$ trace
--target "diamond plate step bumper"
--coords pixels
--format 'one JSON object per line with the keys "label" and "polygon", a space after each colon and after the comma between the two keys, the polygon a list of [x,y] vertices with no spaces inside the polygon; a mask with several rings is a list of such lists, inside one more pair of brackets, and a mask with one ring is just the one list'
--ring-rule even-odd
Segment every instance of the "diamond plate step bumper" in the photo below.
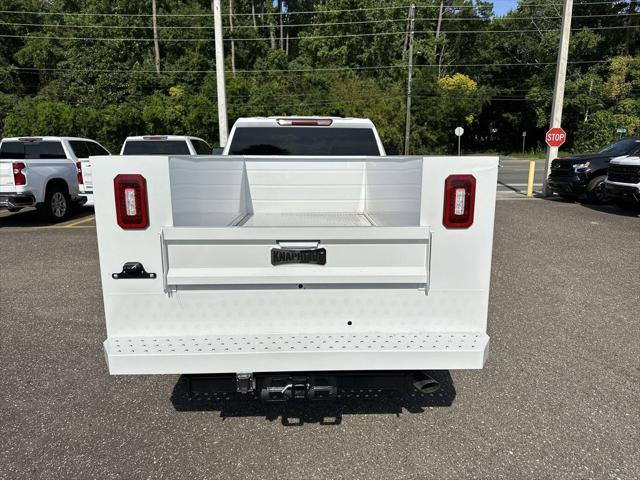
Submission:
{"label": "diamond plate step bumper", "polygon": [[476,369],[482,368],[488,352],[489,337],[485,333],[467,332],[446,333],[396,333],[316,334],[222,335],[167,337],[110,337],[103,343],[110,374],[168,374],[213,373],[371,370],[409,370]]}

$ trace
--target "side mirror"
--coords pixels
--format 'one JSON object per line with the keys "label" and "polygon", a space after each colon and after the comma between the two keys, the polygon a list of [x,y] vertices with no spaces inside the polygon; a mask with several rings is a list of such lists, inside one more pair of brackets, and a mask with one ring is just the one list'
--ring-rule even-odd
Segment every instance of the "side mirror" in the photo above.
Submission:
{"label": "side mirror", "polygon": [[220,155],[222,154],[224,149],[221,147],[213,147],[211,153],[214,155]]}

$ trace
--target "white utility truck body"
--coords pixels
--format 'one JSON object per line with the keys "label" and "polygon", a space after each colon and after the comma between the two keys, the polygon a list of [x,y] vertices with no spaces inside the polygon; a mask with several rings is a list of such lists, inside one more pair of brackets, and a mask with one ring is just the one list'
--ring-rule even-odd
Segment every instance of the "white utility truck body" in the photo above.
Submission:
{"label": "white utility truck body", "polygon": [[170,374],[288,372],[460,369],[481,369],[488,351],[487,323],[498,157],[406,157],[166,156],[94,157],[93,161],[97,230],[107,332],[104,347],[110,374]]}

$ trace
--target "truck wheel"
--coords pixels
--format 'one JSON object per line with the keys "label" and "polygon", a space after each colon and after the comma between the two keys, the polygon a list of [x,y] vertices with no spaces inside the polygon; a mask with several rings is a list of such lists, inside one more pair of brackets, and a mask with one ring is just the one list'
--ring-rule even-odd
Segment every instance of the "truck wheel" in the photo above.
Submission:
{"label": "truck wheel", "polygon": [[608,196],[605,189],[605,185],[606,175],[601,175],[592,179],[589,183],[587,187],[587,196],[589,200],[593,203],[598,204],[603,204],[608,202]]}
{"label": "truck wheel", "polygon": [[47,220],[51,222],[60,222],[65,220],[69,216],[71,207],[70,198],[66,188],[60,185],[55,185],[47,188],[44,204],[38,207],[42,216]]}

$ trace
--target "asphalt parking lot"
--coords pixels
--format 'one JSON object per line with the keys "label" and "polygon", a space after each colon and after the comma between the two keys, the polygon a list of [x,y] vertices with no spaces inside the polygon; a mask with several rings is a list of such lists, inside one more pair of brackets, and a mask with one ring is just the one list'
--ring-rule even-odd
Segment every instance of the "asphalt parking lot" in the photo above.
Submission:
{"label": "asphalt parking lot", "polygon": [[364,391],[323,407],[269,407],[237,396],[189,399],[179,376],[109,377],[101,347],[105,335],[95,231],[90,210],[59,226],[38,226],[35,213],[25,212],[0,218],[0,365],[0,478],[59,479],[163,478],[172,479],[250,478],[367,479],[635,479],[640,477],[640,288],[640,217],[618,209],[535,199],[498,202],[488,331],[493,341],[485,370],[443,372],[444,388],[434,396],[389,398]]}

